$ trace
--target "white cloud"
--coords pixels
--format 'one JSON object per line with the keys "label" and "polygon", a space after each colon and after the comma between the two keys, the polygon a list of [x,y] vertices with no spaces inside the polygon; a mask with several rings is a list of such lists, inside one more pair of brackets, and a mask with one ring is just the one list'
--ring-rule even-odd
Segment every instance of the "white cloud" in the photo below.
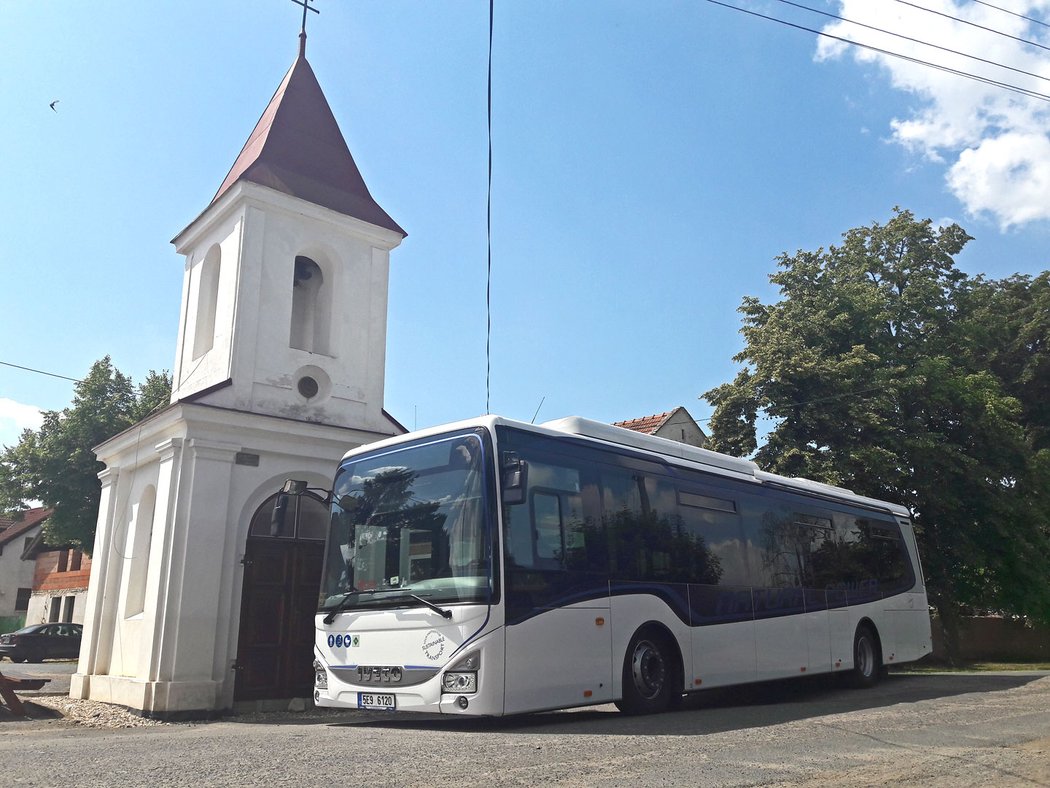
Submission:
{"label": "white cloud", "polygon": [[[866,49],[822,38],[817,49],[817,60],[851,56],[859,62],[879,65],[894,87],[915,97],[920,103],[910,116],[892,120],[892,140],[946,166],[945,184],[970,213],[991,215],[1002,229],[1050,218],[1050,102]],[[892,0],[839,0],[839,16],[918,40],[910,41],[837,20],[823,29],[828,34],[1044,94],[1050,94],[1050,52],[1016,41],[1014,37],[1050,46],[1050,28],[1025,21],[1019,15],[1040,18],[1050,12],[1050,0],[1009,3],[1012,14],[982,4],[949,0],[926,0],[920,5],[944,15],[940,16]],[[920,40],[1016,69],[1012,71],[923,45]],[[965,20],[986,29],[964,24],[947,17]]]}
{"label": "white cloud", "polygon": [[5,398],[0,398],[0,446],[11,446],[16,445],[24,429],[39,429],[42,423],[42,411],[36,407]]}

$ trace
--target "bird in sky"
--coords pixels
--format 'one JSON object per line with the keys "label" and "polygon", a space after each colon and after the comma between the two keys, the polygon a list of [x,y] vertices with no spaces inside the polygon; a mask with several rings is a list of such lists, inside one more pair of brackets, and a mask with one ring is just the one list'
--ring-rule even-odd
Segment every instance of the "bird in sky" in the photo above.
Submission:
{"label": "bird in sky", "polygon": [[56,100],[51,102],[49,106],[53,111],[57,112],[56,106],[55,105],[60,102],[58,101],[60,100]]}

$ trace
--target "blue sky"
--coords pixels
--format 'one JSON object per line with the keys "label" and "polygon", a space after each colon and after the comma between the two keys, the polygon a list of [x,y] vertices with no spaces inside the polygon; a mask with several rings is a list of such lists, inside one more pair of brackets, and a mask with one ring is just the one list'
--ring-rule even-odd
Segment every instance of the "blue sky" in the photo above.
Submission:
{"label": "blue sky", "polygon": [[[846,229],[888,219],[895,204],[932,219],[958,221],[976,238],[958,260],[965,271],[997,277],[1050,269],[1049,103],[882,56],[700,0],[496,0],[494,50],[491,411],[515,418],[547,420],[573,413],[611,422],[685,406],[700,420],[711,414],[699,394],[735,375],[742,297],[776,298],[767,280],[779,253],[835,244]],[[300,8],[287,0],[181,0],[177,2],[0,2],[0,266],[0,361],[78,378],[104,354],[135,379],[173,365],[183,264],[169,241],[207,205],[296,54]],[[411,429],[476,415],[486,407],[485,308],[486,75],[488,6],[483,0],[320,0],[309,21],[308,57],[374,197],[410,235],[392,254],[386,388],[386,409]],[[815,8],[1050,76],[1045,51],[888,0],[807,0]],[[0,365],[0,444],[12,444],[39,409],[61,409],[73,396],[70,382]],[[728,0],[733,4],[803,25],[909,52],[919,46],[771,1]],[[926,0],[921,4],[1047,45],[1050,29],[978,3]],[[995,4],[1035,18],[1050,18],[1050,3],[1001,0]],[[921,57],[975,72],[989,67],[926,49]],[[995,78],[1050,93],[1050,82],[999,71]]]}

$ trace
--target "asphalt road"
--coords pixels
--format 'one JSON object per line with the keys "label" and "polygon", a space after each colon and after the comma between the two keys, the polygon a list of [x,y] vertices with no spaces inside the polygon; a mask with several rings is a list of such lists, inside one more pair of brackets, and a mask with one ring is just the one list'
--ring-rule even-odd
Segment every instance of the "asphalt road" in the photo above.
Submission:
{"label": "asphalt road", "polygon": [[691,699],[684,711],[644,718],[623,717],[610,706],[497,720],[470,720],[354,712],[257,715],[214,722],[119,730],[81,729],[59,721],[8,722],[0,726],[0,779],[5,786],[360,786],[767,786],[1050,786],[1050,673],[894,675],[872,690],[848,690],[820,679],[708,692]]}
{"label": "asphalt road", "polygon": [[40,663],[13,663],[4,659],[0,664],[0,673],[9,678],[41,678],[49,680],[43,689],[38,692],[25,693],[30,696],[41,693],[59,693],[68,694],[70,687],[70,677],[76,670],[78,664],[75,660],[53,661],[47,661]]}

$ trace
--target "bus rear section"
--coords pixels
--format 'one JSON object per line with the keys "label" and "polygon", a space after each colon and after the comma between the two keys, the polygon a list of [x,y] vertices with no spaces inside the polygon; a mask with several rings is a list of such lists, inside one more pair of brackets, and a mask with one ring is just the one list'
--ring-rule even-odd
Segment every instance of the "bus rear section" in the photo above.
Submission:
{"label": "bus rear section", "polygon": [[503,506],[507,674],[505,711],[510,713],[614,701],[626,712],[645,713],[674,706],[684,693],[714,687],[822,673],[848,673],[859,686],[875,683],[885,665],[917,660],[931,652],[928,604],[906,509],[821,484],[764,474],[748,462],[574,418],[539,429],[508,425],[496,426],[498,451],[514,455],[526,468],[527,485],[518,503]]}

